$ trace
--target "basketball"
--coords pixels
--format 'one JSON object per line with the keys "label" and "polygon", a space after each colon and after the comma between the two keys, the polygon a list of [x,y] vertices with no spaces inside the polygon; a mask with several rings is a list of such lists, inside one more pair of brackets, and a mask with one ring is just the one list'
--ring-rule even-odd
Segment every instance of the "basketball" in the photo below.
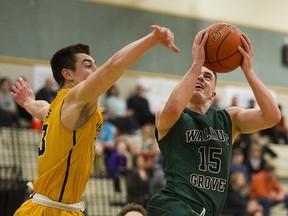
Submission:
{"label": "basketball", "polygon": [[244,47],[241,39],[241,31],[233,25],[225,23],[215,23],[207,28],[208,30],[208,36],[207,41],[205,45],[205,61],[204,66],[213,71],[213,72],[224,73],[230,72],[237,68],[237,67],[241,65],[243,57],[241,53],[238,50],[238,46]]}

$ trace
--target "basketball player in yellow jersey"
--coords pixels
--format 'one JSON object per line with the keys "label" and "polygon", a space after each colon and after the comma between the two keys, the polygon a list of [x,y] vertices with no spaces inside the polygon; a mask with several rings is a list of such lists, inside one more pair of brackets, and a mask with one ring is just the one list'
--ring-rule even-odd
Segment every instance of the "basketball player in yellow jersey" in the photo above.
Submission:
{"label": "basketball player in yellow jersey", "polygon": [[174,44],[174,35],[168,28],[153,25],[151,33],[121,49],[99,68],[96,67],[94,59],[90,55],[88,46],[81,44],[74,45],[62,49],[55,53],[51,60],[51,66],[54,78],[60,87],[56,97],[50,105],[45,101],[37,101],[29,85],[20,78],[12,88],[11,94],[17,103],[28,111],[33,116],[43,121],[42,133],[39,145],[38,176],[30,185],[34,192],[29,200],[28,200],[15,212],[14,216],[36,216],[83,215],[83,206],[81,203],[81,198],[88,180],[93,163],[94,151],[94,141],[101,129],[103,119],[98,108],[98,102],[100,95],[107,91],[120,77],[125,69],[129,67],[137,61],[145,52],[159,44],[169,48],[175,52],[179,52],[179,50]]}

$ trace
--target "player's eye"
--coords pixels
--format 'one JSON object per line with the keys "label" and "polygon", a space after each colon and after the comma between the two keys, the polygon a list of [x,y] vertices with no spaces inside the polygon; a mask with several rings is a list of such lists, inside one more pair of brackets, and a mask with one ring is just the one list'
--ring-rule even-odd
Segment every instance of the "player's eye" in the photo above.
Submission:
{"label": "player's eye", "polygon": [[209,75],[207,75],[206,74],[205,79],[210,80],[213,78]]}

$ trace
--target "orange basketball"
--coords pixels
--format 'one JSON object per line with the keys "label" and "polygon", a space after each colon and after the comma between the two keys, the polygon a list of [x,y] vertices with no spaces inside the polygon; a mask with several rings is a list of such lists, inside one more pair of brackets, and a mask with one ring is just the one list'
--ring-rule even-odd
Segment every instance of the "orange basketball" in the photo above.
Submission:
{"label": "orange basketball", "polygon": [[205,45],[205,61],[204,66],[211,70],[215,72],[222,73],[226,73],[231,71],[235,69],[242,64],[243,55],[238,51],[238,46],[244,47],[241,39],[241,31],[233,25],[225,23],[215,23],[207,28],[208,30],[208,37],[207,41]]}

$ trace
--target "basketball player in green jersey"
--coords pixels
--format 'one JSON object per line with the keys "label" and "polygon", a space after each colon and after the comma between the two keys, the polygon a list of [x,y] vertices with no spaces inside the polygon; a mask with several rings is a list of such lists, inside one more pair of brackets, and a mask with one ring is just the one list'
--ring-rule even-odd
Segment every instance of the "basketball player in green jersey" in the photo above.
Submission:
{"label": "basketball player in green jersey", "polygon": [[39,145],[38,157],[38,177],[29,185],[36,192],[32,196],[32,198],[27,201],[16,211],[15,216],[36,216],[83,215],[83,206],[81,203],[81,198],[88,180],[93,163],[94,151],[94,141],[101,129],[103,120],[98,107],[98,102],[100,95],[107,91],[120,77],[125,69],[132,65],[147,51],[157,45],[161,44],[176,52],[180,51],[174,44],[174,35],[169,29],[158,26],[152,26],[153,31],[146,36],[130,44],[119,51],[100,67],[96,67],[94,59],[90,55],[88,46],[81,44],[70,46],[62,49],[55,53],[51,61],[51,65],[54,78],[60,87],[56,97],[50,105],[45,101],[37,101],[29,85],[20,78],[18,82],[12,88],[13,92],[11,93],[17,103],[23,107],[32,115],[43,121],[42,133]]}
{"label": "basketball player in green jersey", "polygon": [[211,107],[211,102],[216,95],[215,89],[216,85],[216,74],[204,67],[205,54],[204,49],[208,34],[203,30],[196,35],[192,49],[193,64],[175,87],[166,103],[156,114],[156,136],[163,158],[163,168],[166,180],[166,184],[163,190],[150,199],[147,210],[149,216],[188,216],[197,215],[216,216],[220,215],[226,197],[232,144],[239,133],[251,133],[266,128],[270,128],[280,120],[280,113],[276,103],[267,89],[258,78],[252,68],[253,52],[251,42],[244,33],[241,40],[244,44],[244,49],[238,48],[244,58],[241,67],[259,105],[259,109],[243,109],[239,107],[232,107],[222,110],[217,110]]}

